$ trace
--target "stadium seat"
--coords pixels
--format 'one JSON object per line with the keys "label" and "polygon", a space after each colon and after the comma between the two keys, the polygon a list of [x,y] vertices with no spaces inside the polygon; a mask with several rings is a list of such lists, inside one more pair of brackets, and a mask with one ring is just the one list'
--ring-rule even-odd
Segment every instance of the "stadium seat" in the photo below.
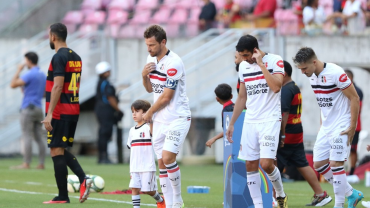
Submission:
{"label": "stadium seat", "polygon": [[135,34],[136,26],[132,25],[126,25],[122,27],[119,32],[118,37],[121,38],[134,38],[135,36]]}
{"label": "stadium seat", "polygon": [[174,38],[179,37],[179,33],[180,25],[178,24],[168,24],[165,26],[163,27],[165,28],[167,37],[172,38]]}
{"label": "stadium seat", "polygon": [[143,24],[145,25],[140,25],[136,27],[135,32],[135,33],[134,37],[137,38],[142,39],[143,37],[143,35],[148,26],[147,24]]}
{"label": "stadium seat", "polygon": [[107,26],[105,31],[107,35],[114,38],[118,38],[119,37],[120,27],[121,29],[121,24],[113,23],[114,24],[110,24]]}
{"label": "stadium seat", "polygon": [[193,6],[196,2],[196,0],[195,1],[193,0],[179,0],[177,4],[176,3],[176,8],[188,9],[192,7],[193,7]]}
{"label": "stadium seat", "polygon": [[133,9],[135,2],[135,0],[112,0],[112,2],[108,5],[108,9],[111,10],[124,10],[128,11]]}
{"label": "stadium seat", "polygon": [[170,9],[166,7],[163,7],[155,13],[153,17],[152,19],[151,17],[151,22],[156,24],[168,22],[168,21],[170,18],[171,11]]}
{"label": "stadium seat", "polygon": [[175,7],[178,1],[179,0],[164,0],[162,6],[163,7],[170,8],[171,9]]}
{"label": "stadium seat", "polygon": [[122,24],[127,23],[129,14],[125,11],[114,10],[110,10],[108,16],[107,23],[110,24]]}
{"label": "stadium seat", "polygon": [[213,2],[215,5],[217,10],[219,10],[223,8],[225,4],[225,0],[213,0]]}
{"label": "stadium seat", "polygon": [[83,0],[81,7],[83,10],[88,9],[97,10],[101,9],[102,5],[102,0]]}
{"label": "stadium seat", "polygon": [[176,10],[175,10],[173,14],[169,20],[168,22],[171,23],[176,23],[181,24],[185,23],[188,19],[188,14],[187,10],[183,9],[178,9]]}
{"label": "stadium seat", "polygon": [[106,16],[106,12],[102,11],[96,11],[87,15],[86,16],[84,23],[89,24],[103,24],[105,22]]}
{"label": "stadium seat", "polygon": [[188,21],[189,23],[198,24],[199,20],[199,15],[201,11],[201,9],[199,8],[195,8],[191,10],[190,13],[190,17]]}
{"label": "stadium seat", "polygon": [[101,5],[101,7],[103,10],[107,10],[108,8],[108,7],[112,1],[113,0],[102,0]]}
{"label": "stadium seat", "polygon": [[74,33],[76,30],[78,25],[82,23],[84,18],[84,14],[80,11],[69,11],[65,16],[62,21],[66,26],[69,33]]}
{"label": "stadium seat", "polygon": [[80,34],[82,34],[79,36],[83,36],[86,35],[90,33],[94,33],[94,32],[98,31],[98,24],[83,24],[79,29]]}
{"label": "stadium seat", "polygon": [[145,24],[149,22],[151,15],[151,11],[149,10],[142,10],[136,9],[135,12],[134,16],[131,21],[130,23],[135,24]]}
{"label": "stadium seat", "polygon": [[159,1],[157,0],[139,0],[136,6],[136,9],[154,9],[158,7],[159,5]]}

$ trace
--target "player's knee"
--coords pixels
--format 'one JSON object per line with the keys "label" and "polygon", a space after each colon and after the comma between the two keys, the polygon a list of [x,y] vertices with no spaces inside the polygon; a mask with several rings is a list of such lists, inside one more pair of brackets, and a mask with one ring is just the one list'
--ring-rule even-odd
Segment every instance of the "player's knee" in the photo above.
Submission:
{"label": "player's knee", "polygon": [[164,164],[170,164],[176,161],[176,155],[174,154],[163,153],[162,156],[162,160]]}
{"label": "player's knee", "polygon": [[265,161],[261,161],[261,166],[263,170],[267,173],[272,173],[274,171],[275,167],[272,161],[271,161],[263,160]]}
{"label": "player's knee", "polygon": [[50,153],[51,157],[57,156],[60,155],[64,155],[64,148],[57,147],[53,147],[51,148],[50,149]]}
{"label": "player's knee", "polygon": [[342,161],[330,161],[330,167],[339,167],[344,165],[344,162]]}
{"label": "player's knee", "polygon": [[259,164],[258,161],[246,161],[246,169],[249,171],[257,171],[258,169]]}

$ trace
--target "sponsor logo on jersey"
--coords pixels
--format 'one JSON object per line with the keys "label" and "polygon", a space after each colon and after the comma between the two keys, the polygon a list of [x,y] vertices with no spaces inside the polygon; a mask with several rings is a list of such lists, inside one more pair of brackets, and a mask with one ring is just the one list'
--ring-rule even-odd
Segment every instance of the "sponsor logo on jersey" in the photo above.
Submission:
{"label": "sponsor logo on jersey", "polygon": [[348,78],[346,74],[342,74],[339,79],[340,82],[346,82]]}
{"label": "sponsor logo on jersey", "polygon": [[177,70],[173,68],[172,68],[168,70],[167,71],[168,76],[175,76],[177,74]]}
{"label": "sponsor logo on jersey", "polygon": [[280,60],[277,62],[277,66],[281,67],[279,68],[284,68],[284,64],[282,60]]}

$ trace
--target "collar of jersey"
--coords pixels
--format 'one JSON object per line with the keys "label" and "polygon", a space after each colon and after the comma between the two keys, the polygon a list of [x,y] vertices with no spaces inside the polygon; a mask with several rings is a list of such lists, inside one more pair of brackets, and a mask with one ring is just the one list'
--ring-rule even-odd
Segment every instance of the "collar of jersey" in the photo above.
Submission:
{"label": "collar of jersey", "polygon": [[163,56],[161,60],[158,61],[157,59],[157,64],[161,62],[164,58],[165,57],[169,55],[170,51],[168,48],[167,54],[166,52],[165,56]]}
{"label": "collar of jersey", "polygon": [[135,126],[135,129],[138,129],[145,125],[147,123],[145,123],[139,126]]}
{"label": "collar of jersey", "polygon": [[232,100],[227,101],[225,104],[224,102],[223,108],[224,108],[229,105],[233,104]]}

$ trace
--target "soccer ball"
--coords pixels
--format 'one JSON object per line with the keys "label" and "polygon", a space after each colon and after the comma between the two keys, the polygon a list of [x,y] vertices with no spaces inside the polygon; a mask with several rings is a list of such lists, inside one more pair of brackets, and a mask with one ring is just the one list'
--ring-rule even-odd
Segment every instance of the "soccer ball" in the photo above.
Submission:
{"label": "soccer ball", "polygon": [[80,183],[79,178],[75,175],[68,175],[67,180],[67,186],[68,192],[75,193],[75,192],[79,192],[80,187]]}
{"label": "soccer ball", "polygon": [[105,182],[103,178],[99,176],[95,175],[86,175],[91,178],[93,182],[90,189],[90,192],[100,192],[104,189],[105,185]]}

